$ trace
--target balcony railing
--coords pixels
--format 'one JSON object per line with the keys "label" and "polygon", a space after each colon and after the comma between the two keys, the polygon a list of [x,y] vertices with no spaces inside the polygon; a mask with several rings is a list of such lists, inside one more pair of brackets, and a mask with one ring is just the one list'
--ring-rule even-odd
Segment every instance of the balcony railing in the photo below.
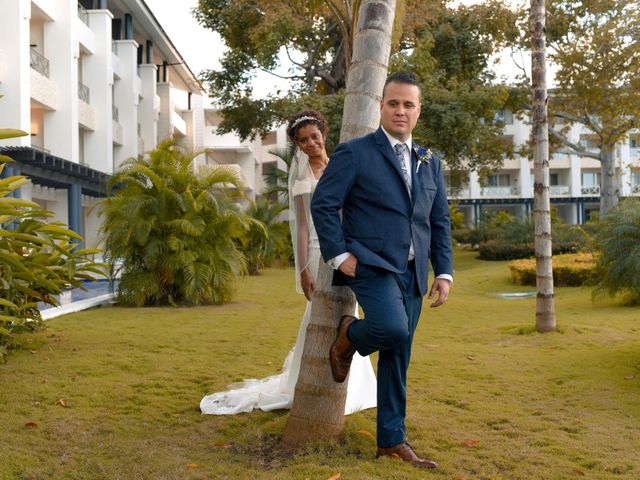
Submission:
{"label": "balcony railing", "polygon": [[81,82],[79,80],[78,85],[78,98],[84,102],[88,104],[90,103],[90,91],[89,87],[85,85]]}
{"label": "balcony railing", "polygon": [[582,185],[581,190],[582,195],[599,195],[600,193],[600,186],[583,186]]}
{"label": "balcony railing", "polygon": [[78,16],[80,20],[88,26],[89,25],[88,20],[88,16],[87,12],[85,8],[82,4],[78,3]]}
{"label": "balcony railing", "polygon": [[450,198],[469,198],[470,196],[470,192],[469,188],[455,187],[447,187],[447,196]]}
{"label": "balcony railing", "polygon": [[31,68],[35,70],[44,76],[49,78],[49,60],[34,49],[32,47],[30,50],[30,64]]}
{"label": "balcony railing", "polygon": [[112,119],[117,122],[119,122],[119,111],[117,107],[116,106],[112,106]]}
{"label": "balcony railing", "polygon": [[490,197],[496,197],[515,196],[519,195],[520,191],[519,187],[515,186],[503,186],[501,187],[483,187],[481,191],[481,196]]}
{"label": "balcony railing", "polygon": [[550,194],[553,196],[566,196],[570,195],[570,186],[568,185],[553,185],[549,187]]}

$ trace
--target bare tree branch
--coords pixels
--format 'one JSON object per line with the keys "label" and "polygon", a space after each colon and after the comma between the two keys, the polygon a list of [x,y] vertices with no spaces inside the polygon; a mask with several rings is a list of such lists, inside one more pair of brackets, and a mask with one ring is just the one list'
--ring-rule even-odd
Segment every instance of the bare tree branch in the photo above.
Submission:
{"label": "bare tree branch", "polygon": [[599,155],[595,153],[589,151],[572,142],[554,128],[549,127],[548,130],[550,134],[562,144],[572,150],[558,150],[557,154],[558,153],[569,155],[579,155],[583,157],[593,158],[600,161],[601,160]]}

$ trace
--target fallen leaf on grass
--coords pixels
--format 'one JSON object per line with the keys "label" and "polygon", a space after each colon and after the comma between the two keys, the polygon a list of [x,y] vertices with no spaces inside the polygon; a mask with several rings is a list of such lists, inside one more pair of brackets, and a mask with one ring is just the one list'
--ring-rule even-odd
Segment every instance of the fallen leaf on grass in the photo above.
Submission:
{"label": "fallen leaf on grass", "polygon": [[627,380],[631,380],[635,379],[635,374],[630,374],[632,375],[628,375],[624,377]]}
{"label": "fallen leaf on grass", "polygon": [[30,353],[33,354],[37,353],[37,350],[30,350]]}
{"label": "fallen leaf on grass", "polygon": [[326,479],[329,480],[337,480],[341,477],[341,473],[339,472]]}
{"label": "fallen leaf on grass", "polygon": [[574,470],[578,475],[583,476],[585,475],[585,471],[581,468],[579,467],[575,467]]}
{"label": "fallen leaf on grass", "polygon": [[475,355],[468,355],[466,358],[471,361],[474,361],[475,359]]}
{"label": "fallen leaf on grass", "polygon": [[59,405],[65,408],[67,407],[66,401],[64,399],[60,398],[54,403],[57,405]]}
{"label": "fallen leaf on grass", "polygon": [[474,448],[478,446],[480,444],[480,440],[478,439],[466,439],[462,441],[461,444],[470,448]]}
{"label": "fallen leaf on grass", "polygon": [[197,468],[199,465],[194,463],[186,464],[187,468],[194,469],[192,468]]}
{"label": "fallen leaf on grass", "polygon": [[224,442],[219,442],[211,442],[210,445],[213,446],[228,449],[226,448],[230,448],[233,446],[230,444],[228,444]]}
{"label": "fallen leaf on grass", "polygon": [[374,439],[374,437],[372,433],[368,431],[363,429],[360,429],[355,432],[365,436],[370,437],[368,438]]}
{"label": "fallen leaf on grass", "polygon": [[27,428],[37,428],[38,426],[39,425],[35,422],[31,421],[27,422],[25,424],[26,429]]}

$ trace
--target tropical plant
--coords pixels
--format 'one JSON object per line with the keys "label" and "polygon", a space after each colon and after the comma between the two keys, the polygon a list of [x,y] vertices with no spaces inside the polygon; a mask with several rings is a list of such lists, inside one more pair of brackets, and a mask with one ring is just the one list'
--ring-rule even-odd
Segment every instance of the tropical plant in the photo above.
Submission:
{"label": "tropical plant", "polygon": [[[25,176],[9,176],[0,180],[0,360],[3,360],[8,351],[15,343],[15,333],[33,331],[42,327],[42,319],[38,306],[39,302],[55,306],[60,305],[57,296],[65,289],[72,287],[83,288],[82,280],[92,280],[105,274],[100,264],[94,262],[92,258],[99,250],[78,248],[78,242],[82,242],[82,237],[59,222],[45,222],[55,214],[41,208],[37,203],[13,196],[28,180]],[[28,134],[17,130],[0,128],[0,139],[12,138]],[[4,170],[7,162],[12,162],[11,158],[0,154],[0,175]]]}
{"label": "tropical plant", "polygon": [[178,304],[220,304],[231,298],[233,280],[245,272],[245,260],[237,242],[252,223],[235,202],[240,196],[241,182],[234,172],[223,167],[203,168],[196,174],[193,167],[194,154],[181,150],[172,139],[160,143],[146,158],[133,158],[126,161],[110,180],[108,197],[101,203],[100,212],[105,217],[101,229],[105,242],[107,259],[122,272],[117,297],[122,304],[134,306]]}
{"label": "tropical plant", "polygon": [[288,204],[288,174],[294,155],[295,148],[293,145],[286,148],[277,148],[269,150],[269,153],[275,156],[284,162],[286,166],[285,170],[278,168],[277,165],[263,174],[264,181],[267,187],[264,192],[265,195],[274,195],[278,198],[282,198],[285,204]]}
{"label": "tropical plant", "polygon": [[612,297],[621,293],[629,304],[640,304],[640,198],[626,198],[601,219],[600,226],[596,234],[596,248],[600,254],[598,265],[600,280],[594,291],[595,296],[607,295]]}
{"label": "tropical plant", "polygon": [[288,222],[283,221],[281,213],[287,209],[287,205],[270,201],[265,195],[261,195],[251,202],[246,214],[254,220],[250,227],[240,239],[242,250],[247,260],[247,267],[250,275],[256,275],[262,267],[271,266],[276,258],[279,249],[282,250],[282,243],[290,243],[289,227]]}

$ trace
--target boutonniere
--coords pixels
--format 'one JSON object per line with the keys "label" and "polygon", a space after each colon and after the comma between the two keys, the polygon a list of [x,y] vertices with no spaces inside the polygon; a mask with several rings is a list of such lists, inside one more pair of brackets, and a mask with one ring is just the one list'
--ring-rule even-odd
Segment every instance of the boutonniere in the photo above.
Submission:
{"label": "boutonniere", "polygon": [[416,170],[416,174],[419,173],[420,166],[423,164],[428,165],[433,157],[433,153],[430,149],[420,146],[414,146],[414,150],[417,156],[418,162]]}

